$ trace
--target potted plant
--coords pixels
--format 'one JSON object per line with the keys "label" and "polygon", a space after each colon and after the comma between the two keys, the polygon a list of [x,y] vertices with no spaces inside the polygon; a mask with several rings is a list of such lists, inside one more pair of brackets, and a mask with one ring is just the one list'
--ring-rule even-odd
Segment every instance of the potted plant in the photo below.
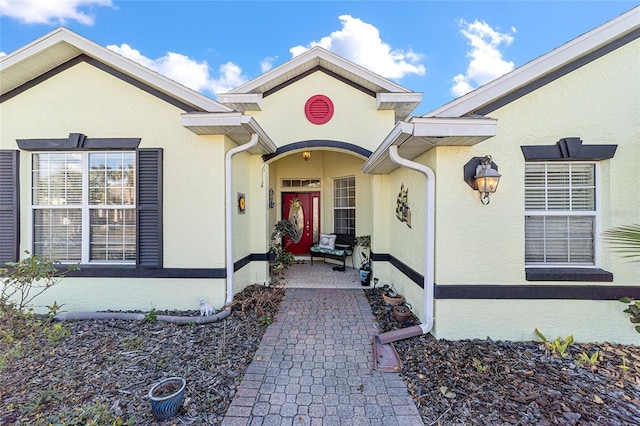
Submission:
{"label": "potted plant", "polygon": [[186,380],[181,377],[170,377],[161,380],[152,386],[148,394],[153,412],[159,420],[166,420],[176,415],[184,397],[186,386]]}
{"label": "potted plant", "polygon": [[359,274],[362,287],[370,285],[371,273],[371,266],[369,252],[371,237],[370,235],[365,235],[356,237],[357,245],[361,247],[360,256],[361,254],[361,264]]}
{"label": "potted plant", "polygon": [[393,306],[393,311],[396,321],[403,323],[411,317],[412,313],[409,307],[404,304],[401,304]]}
{"label": "potted plant", "polygon": [[[273,264],[281,264],[283,269],[287,269],[294,263],[294,255],[285,250],[291,239],[296,238],[297,230],[291,221],[283,219],[275,223],[271,238],[272,243],[269,252],[269,262]],[[289,242],[285,237],[289,237]]]}

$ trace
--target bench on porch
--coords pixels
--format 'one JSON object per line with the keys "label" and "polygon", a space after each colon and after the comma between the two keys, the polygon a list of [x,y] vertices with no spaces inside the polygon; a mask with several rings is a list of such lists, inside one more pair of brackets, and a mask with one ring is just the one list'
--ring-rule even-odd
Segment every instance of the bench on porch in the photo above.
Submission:
{"label": "bench on porch", "polygon": [[313,262],[314,257],[322,257],[326,263],[326,258],[328,258],[342,261],[342,266],[337,269],[345,272],[346,266],[346,259],[348,256],[352,256],[352,267],[354,267],[353,254],[354,247],[356,246],[356,239],[353,235],[347,234],[321,234],[320,241],[310,249],[311,266]]}

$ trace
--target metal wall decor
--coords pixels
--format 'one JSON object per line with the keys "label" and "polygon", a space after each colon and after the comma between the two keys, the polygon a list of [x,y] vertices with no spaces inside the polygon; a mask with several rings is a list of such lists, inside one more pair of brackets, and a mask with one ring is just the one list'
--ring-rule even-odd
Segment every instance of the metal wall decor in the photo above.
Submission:
{"label": "metal wall decor", "polygon": [[397,198],[396,213],[396,217],[402,222],[406,223],[409,228],[411,228],[411,214],[410,209],[408,205],[408,187],[405,187],[403,183],[402,184]]}
{"label": "metal wall decor", "polygon": [[238,193],[238,214],[245,214],[245,206],[246,208],[245,201],[245,194],[243,193]]}

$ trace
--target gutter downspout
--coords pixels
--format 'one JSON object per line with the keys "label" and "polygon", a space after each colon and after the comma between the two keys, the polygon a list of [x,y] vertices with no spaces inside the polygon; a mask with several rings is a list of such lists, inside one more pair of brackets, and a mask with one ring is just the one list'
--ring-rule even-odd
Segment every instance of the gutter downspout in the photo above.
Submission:
{"label": "gutter downspout", "polygon": [[432,329],[434,321],[434,288],[435,240],[435,174],[429,167],[406,159],[399,156],[397,146],[391,145],[389,148],[389,154],[390,158],[394,163],[417,171],[425,175],[426,179],[426,209],[425,244],[424,262],[425,266],[424,281],[424,296],[423,300],[425,320],[422,324],[381,334],[378,337],[380,342],[384,344],[428,333]]}
{"label": "gutter downspout", "polygon": [[259,138],[256,133],[252,133],[250,141],[247,143],[234,148],[228,151],[225,157],[225,166],[226,172],[225,181],[226,189],[225,193],[226,203],[225,231],[226,237],[226,274],[227,280],[225,305],[229,305],[233,302],[234,293],[233,276],[234,272],[233,251],[233,244],[232,231],[233,227],[232,202],[232,157],[238,153],[246,151],[254,147],[258,144]]}
{"label": "gutter downspout", "polygon": [[[223,310],[214,315],[197,317],[183,316],[179,316],[157,315],[157,320],[171,323],[182,324],[206,324],[216,322],[226,318],[231,314],[231,304],[233,300],[234,293],[233,280],[234,266],[233,262],[232,215],[231,161],[233,156],[238,153],[249,150],[257,145],[259,139],[257,134],[253,133],[249,142],[232,149],[227,152],[225,158],[226,174],[225,178],[226,216],[226,272],[227,278],[226,295],[226,299]],[[59,321],[72,320],[103,320],[112,319],[133,320],[140,321],[145,319],[145,314],[118,312],[77,312],[75,313],[63,313],[55,315],[54,319]]]}

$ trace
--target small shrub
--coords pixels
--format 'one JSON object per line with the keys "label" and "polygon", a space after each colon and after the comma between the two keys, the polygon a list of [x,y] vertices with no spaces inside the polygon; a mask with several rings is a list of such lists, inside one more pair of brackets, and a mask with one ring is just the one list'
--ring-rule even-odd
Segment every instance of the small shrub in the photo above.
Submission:
{"label": "small shrub", "polygon": [[[622,311],[630,315],[630,322],[633,324],[640,324],[640,300],[635,300],[629,297],[623,297],[617,300],[627,305],[627,309]],[[635,330],[640,334],[640,325],[635,325]]]}
{"label": "small shrub", "polygon": [[596,351],[590,356],[584,352],[580,353],[577,358],[577,365],[579,366],[584,365],[588,365],[592,367],[593,367],[598,363],[599,357],[599,353],[600,352]]}
{"label": "small shrub", "polygon": [[157,321],[157,315],[155,309],[156,308],[152,308],[147,314],[146,313],[143,319],[143,322],[153,322]]}
{"label": "small shrub", "polygon": [[262,316],[258,318],[258,324],[261,326],[266,326],[270,325],[273,321],[273,318],[269,316]]}
{"label": "small shrub", "polygon": [[564,358],[568,355],[567,350],[574,342],[573,336],[571,334],[565,338],[558,337],[552,341],[548,341],[548,339],[535,327],[535,333],[541,340],[544,344],[546,350],[551,352],[555,356],[559,355],[560,357]]}
{"label": "small shrub", "polygon": [[489,366],[485,365],[482,364],[481,361],[476,358],[473,358],[473,366],[476,370],[477,372],[482,373],[486,372],[489,368]]}

